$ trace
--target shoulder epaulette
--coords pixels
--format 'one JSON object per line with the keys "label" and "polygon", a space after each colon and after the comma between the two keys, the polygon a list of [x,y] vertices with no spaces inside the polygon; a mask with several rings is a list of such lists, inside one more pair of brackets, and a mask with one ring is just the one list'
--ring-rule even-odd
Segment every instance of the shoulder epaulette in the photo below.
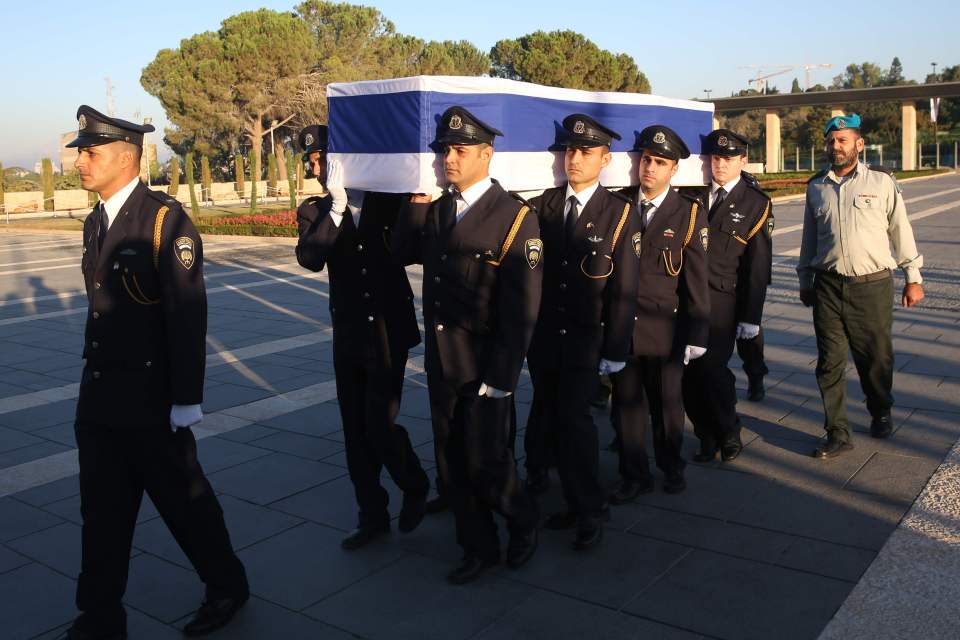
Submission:
{"label": "shoulder epaulette", "polygon": [[894,177],[893,171],[888,168],[882,166],[878,166],[868,165],[868,169],[874,171],[880,172]]}
{"label": "shoulder epaulette", "polygon": [[147,191],[147,195],[165,206],[172,208],[181,206],[180,202],[164,192],[148,188]]}
{"label": "shoulder epaulette", "polygon": [[619,190],[615,191],[608,189],[604,188],[606,189],[607,193],[616,198],[630,204],[633,204],[633,200],[626,194]]}
{"label": "shoulder epaulette", "polygon": [[812,176],[807,180],[807,184],[812,182],[827,175],[828,171],[825,169],[818,172]]}
{"label": "shoulder epaulette", "polygon": [[745,181],[748,185],[759,187],[759,182],[757,178],[752,174],[746,171],[741,171],[740,173],[741,179]]}
{"label": "shoulder epaulette", "polygon": [[507,191],[508,194],[524,206],[531,210],[536,211],[536,208],[528,201],[522,196],[518,193],[513,191]]}
{"label": "shoulder epaulette", "polygon": [[702,201],[698,194],[693,192],[687,191],[678,191],[677,194],[688,201],[702,207],[704,203]]}

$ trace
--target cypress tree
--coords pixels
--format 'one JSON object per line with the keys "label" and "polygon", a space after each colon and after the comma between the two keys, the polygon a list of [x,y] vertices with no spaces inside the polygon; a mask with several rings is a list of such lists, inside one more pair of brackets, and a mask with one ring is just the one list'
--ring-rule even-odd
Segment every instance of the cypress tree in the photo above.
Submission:
{"label": "cypress tree", "polygon": [[276,155],[273,152],[268,155],[268,166],[267,170],[268,180],[268,196],[271,192],[276,196],[277,190],[278,172]]}
{"label": "cypress tree", "polygon": [[196,194],[195,187],[194,166],[193,153],[188,151],[185,158],[185,170],[187,179],[191,205],[191,215],[195,218],[199,213],[199,206]]}
{"label": "cypress tree", "polygon": [[285,154],[288,186],[290,205],[291,209],[295,209],[297,205],[297,188],[295,172],[293,165],[294,161],[294,155],[292,150],[287,150]]}
{"label": "cypress tree", "polygon": [[202,154],[201,159],[201,185],[202,183],[201,199],[205,201],[212,201],[212,176],[208,156]]}
{"label": "cypress tree", "polygon": [[244,196],[245,188],[245,173],[244,169],[243,156],[240,152],[235,155],[235,182],[236,190],[239,194],[241,198]]}
{"label": "cypress tree", "polygon": [[5,199],[4,192],[4,178],[5,176],[2,163],[0,163],[0,211],[4,210]]}
{"label": "cypress tree", "polygon": [[296,162],[296,168],[297,182],[298,192],[302,192],[304,188],[304,166],[302,162]]}
{"label": "cypress tree", "polygon": [[54,211],[54,183],[52,161],[48,158],[42,158],[42,171],[41,180],[43,195],[43,211]]}
{"label": "cypress tree", "polygon": [[171,157],[170,164],[170,169],[169,184],[167,192],[169,196],[176,198],[179,189],[180,179],[180,166],[178,157],[175,155]]}
{"label": "cypress tree", "polygon": [[248,162],[250,169],[251,190],[250,195],[250,213],[256,213],[257,209],[257,184],[259,176],[255,175],[256,171],[255,153],[252,148],[249,152]]}

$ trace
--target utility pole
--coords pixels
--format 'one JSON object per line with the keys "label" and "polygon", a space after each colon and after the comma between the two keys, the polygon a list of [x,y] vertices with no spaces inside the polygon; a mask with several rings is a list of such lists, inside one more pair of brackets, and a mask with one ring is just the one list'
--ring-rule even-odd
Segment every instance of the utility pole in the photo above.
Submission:
{"label": "utility pole", "polygon": [[[938,124],[938,116],[939,98],[931,98],[931,118],[933,122],[934,128],[935,158],[935,167],[939,170],[939,157]],[[937,84],[938,80],[936,69],[937,63],[935,62],[931,62],[933,70],[933,82]]]}
{"label": "utility pole", "polygon": [[106,89],[107,114],[110,118],[115,117],[115,106],[113,94],[113,87],[110,76],[105,77]]}
{"label": "utility pole", "polygon": [[703,91],[706,95],[707,102],[708,101],[709,101],[711,96],[709,95],[711,94],[713,90],[711,89],[703,89]]}

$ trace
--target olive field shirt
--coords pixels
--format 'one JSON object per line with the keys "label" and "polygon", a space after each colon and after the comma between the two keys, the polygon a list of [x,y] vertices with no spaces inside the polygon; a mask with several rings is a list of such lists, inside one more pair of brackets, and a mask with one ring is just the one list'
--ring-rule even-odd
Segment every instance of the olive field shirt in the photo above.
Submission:
{"label": "olive field shirt", "polygon": [[831,170],[817,174],[808,182],[800,253],[797,269],[801,289],[811,289],[816,271],[829,271],[848,276],[860,276],[898,267],[903,269],[907,283],[922,283],[920,269],[923,265],[923,258],[918,251],[901,192],[895,178],[887,173],[859,163],[854,171],[843,178],[839,177]]}

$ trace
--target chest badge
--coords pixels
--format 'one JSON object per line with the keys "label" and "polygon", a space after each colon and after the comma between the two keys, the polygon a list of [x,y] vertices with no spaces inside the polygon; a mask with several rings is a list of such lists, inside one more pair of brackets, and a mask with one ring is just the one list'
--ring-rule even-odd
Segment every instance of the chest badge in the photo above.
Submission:
{"label": "chest badge", "polygon": [[641,256],[642,238],[642,232],[637,232],[631,237],[634,252],[638,258]]}
{"label": "chest badge", "polygon": [[743,215],[735,212],[734,212],[729,215],[733,219],[734,223],[739,223],[744,217]]}
{"label": "chest badge", "polygon": [[525,241],[525,257],[529,267],[534,270],[542,260],[543,243],[539,238],[532,238]]}
{"label": "chest badge", "polygon": [[181,237],[176,239],[174,244],[175,254],[178,260],[183,267],[188,270],[194,265],[195,259],[194,243],[192,239],[188,237]]}
{"label": "chest badge", "polygon": [[699,239],[704,251],[708,251],[709,237],[709,232],[707,227],[705,227],[700,229],[699,234]]}
{"label": "chest badge", "polygon": [[675,231],[669,228],[663,231],[663,237],[668,238],[673,238],[675,235]]}

